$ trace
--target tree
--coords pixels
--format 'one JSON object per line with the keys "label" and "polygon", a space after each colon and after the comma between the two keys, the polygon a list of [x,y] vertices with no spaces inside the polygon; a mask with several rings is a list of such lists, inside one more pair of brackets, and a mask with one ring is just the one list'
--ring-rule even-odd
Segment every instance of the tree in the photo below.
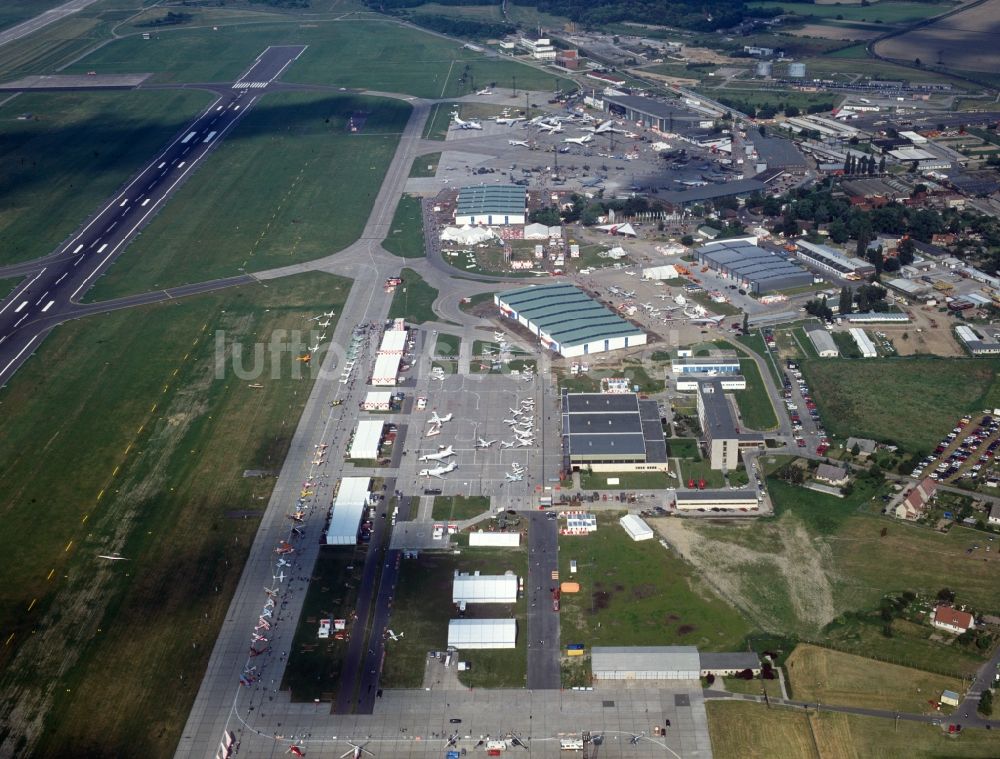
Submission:
{"label": "tree", "polygon": [[845,285],[841,288],[839,300],[839,315],[844,316],[851,313],[853,305],[853,298],[851,289]]}
{"label": "tree", "polygon": [[956,592],[946,587],[941,589],[940,589],[936,595],[937,600],[949,603],[955,602]]}
{"label": "tree", "polygon": [[987,689],[982,692],[979,701],[977,711],[981,714],[988,716],[992,715],[993,711],[992,700],[993,702],[993,693],[991,689]]}
{"label": "tree", "polygon": [[800,110],[797,106],[791,105],[787,105],[784,110],[784,115],[789,118],[796,117],[800,116]]}
{"label": "tree", "polygon": [[855,457],[859,456],[860,452],[860,446],[858,442],[857,441],[851,449],[851,455]]}
{"label": "tree", "polygon": [[749,315],[745,312],[743,317],[742,330],[745,335],[749,332]]}
{"label": "tree", "polygon": [[883,155],[880,160],[878,170],[880,174],[884,174],[886,171],[886,157]]}
{"label": "tree", "polygon": [[842,244],[848,241],[849,237],[849,232],[847,226],[842,220],[838,218],[831,222],[828,229],[830,240],[837,244]]}
{"label": "tree", "polygon": [[543,224],[549,226],[557,226],[561,224],[562,220],[557,206],[547,206],[532,211],[529,217],[529,222]]}
{"label": "tree", "polygon": [[914,242],[911,238],[907,237],[900,242],[897,248],[897,257],[901,265],[908,265],[913,263],[916,248]]}
{"label": "tree", "polygon": [[690,247],[690,246],[694,245],[695,241],[693,235],[684,235],[681,239],[681,243],[686,246]]}

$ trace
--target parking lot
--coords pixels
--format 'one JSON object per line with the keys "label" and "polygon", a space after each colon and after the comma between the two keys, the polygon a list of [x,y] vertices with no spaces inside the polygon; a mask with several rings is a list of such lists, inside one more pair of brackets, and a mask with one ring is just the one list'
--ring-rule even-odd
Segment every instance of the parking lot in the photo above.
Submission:
{"label": "parking lot", "polygon": [[967,416],[960,419],[956,427],[943,438],[932,454],[924,458],[910,475],[914,477],[927,476],[938,482],[974,486],[981,484],[995,489],[1000,481],[995,455],[1000,446],[1000,420],[986,410],[982,415]]}

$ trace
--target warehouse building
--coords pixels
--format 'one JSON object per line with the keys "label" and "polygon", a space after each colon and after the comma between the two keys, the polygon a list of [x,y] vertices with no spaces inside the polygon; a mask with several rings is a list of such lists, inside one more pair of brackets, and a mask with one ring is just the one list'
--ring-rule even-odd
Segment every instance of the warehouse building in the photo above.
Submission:
{"label": "warehouse building", "polygon": [[740,652],[720,652],[712,653],[704,652],[700,653],[701,677],[712,675],[718,677],[728,677],[749,670],[757,677],[761,671],[760,658],[757,653],[750,651]]}
{"label": "warehouse building", "polygon": [[795,242],[796,248],[796,256],[807,265],[833,275],[853,280],[859,280],[874,273],[874,266],[868,262],[858,258],[847,256],[834,249],[824,245],[814,244],[804,240],[800,240]]}
{"label": "warehouse building", "polygon": [[696,392],[703,381],[708,381],[717,380],[724,391],[744,390],[747,386],[745,377],[741,375],[725,375],[721,377],[709,374],[703,375],[688,374],[678,376],[674,383],[678,392]]}
{"label": "warehouse building", "polygon": [[651,646],[605,647],[597,646],[592,649],[591,663],[593,679],[598,680],[698,680],[701,672],[701,664],[698,649],[694,646]]}
{"label": "warehouse building", "polygon": [[850,328],[849,333],[857,345],[862,355],[862,358],[872,358],[877,357],[877,351],[874,345],[862,328]]}
{"label": "warehouse building", "polygon": [[348,458],[355,460],[373,460],[378,458],[379,450],[382,440],[384,422],[380,420],[360,420],[357,425],[349,451]]}
{"label": "warehouse building", "polygon": [[807,330],[807,334],[820,358],[833,358],[839,356],[839,350],[832,336],[829,331],[821,327],[814,325],[812,328]]}
{"label": "warehouse building", "polygon": [[909,322],[910,318],[908,314],[904,312],[870,312],[859,312],[848,314],[844,317],[848,322],[855,323],[891,323],[900,324]]}
{"label": "warehouse building", "polygon": [[392,393],[389,391],[368,391],[365,399],[362,405],[362,409],[368,411],[389,411],[391,407]]}
{"label": "warehouse building", "polygon": [[995,335],[991,337],[967,325],[960,325],[954,328],[959,339],[969,352],[973,355],[993,355],[1000,354],[1000,342]]}
{"label": "warehouse building", "polygon": [[753,490],[677,490],[675,496],[675,510],[682,512],[688,512],[700,510],[709,511],[754,511],[758,509],[760,501],[757,493]]}
{"label": "warehouse building", "polygon": [[682,356],[671,360],[671,372],[676,375],[686,375],[690,374],[699,375],[721,374],[726,375],[739,375],[741,371],[739,357],[735,351],[720,351],[715,355],[706,357],[690,356]]}
{"label": "warehouse building", "polygon": [[765,250],[745,240],[725,240],[707,244],[694,251],[698,262],[735,281],[741,288],[758,295],[768,292],[793,288],[813,284],[812,274],[779,254]]}
{"label": "warehouse building", "polygon": [[667,471],[667,452],[657,402],[649,400],[640,400],[636,394],[570,393],[564,390],[562,400],[562,432],[566,470],[574,472],[586,467],[595,472],[642,471]]}
{"label": "warehouse building", "polygon": [[457,226],[474,225],[524,225],[526,221],[527,207],[527,193],[522,187],[510,185],[480,185],[471,187],[464,187],[459,191],[455,212],[455,222]]}
{"label": "warehouse building", "polygon": [[645,126],[666,133],[673,133],[682,127],[691,127],[705,118],[690,111],[656,99],[629,95],[606,96],[603,99],[604,108],[612,115],[634,123],[641,123]]}
{"label": "warehouse building", "polygon": [[619,519],[619,523],[629,536],[635,542],[652,539],[654,535],[652,528],[639,516],[634,514],[627,514]]}
{"label": "warehouse building", "polygon": [[696,397],[699,422],[704,436],[711,469],[735,471],[739,463],[739,454],[742,449],[762,447],[765,439],[760,433],[741,430],[734,415],[732,407],[719,380],[715,379],[700,383]]}
{"label": "warehouse building", "polygon": [[578,288],[567,284],[555,284],[527,287],[499,293],[494,296],[494,303],[499,307],[501,316],[517,321],[538,337],[542,346],[565,357],[576,357],[644,345],[648,339],[646,333],[594,300]]}
{"label": "warehouse building", "polygon": [[515,649],[517,632],[516,619],[454,619],[449,621],[447,647],[461,650],[484,649]]}
{"label": "warehouse building", "polygon": [[369,502],[369,491],[371,480],[367,477],[345,477],[340,480],[338,491],[333,503],[325,541],[327,545],[356,545],[360,523]]}
{"label": "warehouse building", "polygon": [[512,604],[516,602],[518,591],[518,578],[515,574],[495,575],[482,575],[477,572],[473,574],[456,573],[453,580],[453,604],[480,603],[491,603]]}

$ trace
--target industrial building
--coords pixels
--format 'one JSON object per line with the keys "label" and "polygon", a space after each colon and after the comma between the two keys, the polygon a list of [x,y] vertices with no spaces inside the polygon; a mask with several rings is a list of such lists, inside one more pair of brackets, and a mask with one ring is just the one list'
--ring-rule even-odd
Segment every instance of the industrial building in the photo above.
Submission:
{"label": "industrial building", "polygon": [[742,651],[740,652],[718,652],[712,653],[700,652],[701,677],[705,677],[709,675],[720,677],[732,676],[745,671],[750,670],[756,677],[761,671],[760,657],[754,651]]}
{"label": "industrial building", "polygon": [[367,477],[345,477],[340,480],[338,491],[332,506],[329,524],[326,533],[326,545],[356,545],[360,523],[369,502],[369,491],[371,479]]}
{"label": "industrial building", "polygon": [[813,278],[811,273],[777,253],[765,250],[745,240],[725,240],[706,244],[694,251],[699,263],[716,271],[722,276],[732,279],[742,288],[754,294],[761,294],[777,290],[789,289],[812,284]]}
{"label": "industrial building", "polygon": [[687,355],[679,356],[671,361],[671,372],[676,375],[709,375],[713,374],[736,375],[741,373],[740,362],[736,351],[721,351],[714,355],[705,357]]}
{"label": "industrial building", "polygon": [[634,514],[627,514],[619,519],[619,523],[633,541],[651,540],[654,536],[654,532],[642,518]]}
{"label": "industrial building", "polygon": [[1000,342],[995,334],[991,337],[967,325],[960,325],[955,328],[956,335],[968,351],[973,355],[993,355],[1000,354]]}
{"label": "industrial building", "polygon": [[716,379],[700,383],[696,397],[699,422],[704,436],[711,469],[733,471],[738,467],[740,451],[746,448],[755,448],[764,446],[763,436],[759,433],[742,431],[739,427],[732,408],[720,381]]}
{"label": "industrial building", "polygon": [[898,324],[910,322],[910,316],[904,312],[870,312],[858,312],[845,315],[843,318],[852,323],[894,323]]}
{"label": "industrial building", "polygon": [[638,471],[667,471],[667,452],[657,402],[650,400],[641,400],[634,394],[570,393],[564,390],[562,398],[562,434],[567,471],[575,471],[585,467],[597,472]]}
{"label": "industrial building", "polygon": [[743,375],[725,375],[720,377],[713,375],[684,374],[677,377],[674,384],[678,392],[692,392],[697,391],[701,382],[711,380],[717,380],[724,391],[744,390],[747,386],[746,379]]}
{"label": "industrial building", "polygon": [[873,358],[878,356],[877,351],[874,345],[862,328],[850,328],[849,333],[857,345],[862,355],[862,358]]}
{"label": "industrial building", "polygon": [[859,280],[874,273],[874,266],[868,262],[858,258],[844,255],[834,249],[824,245],[815,244],[804,240],[800,240],[795,242],[796,248],[796,256],[807,265],[833,275],[853,280]]}
{"label": "industrial building", "polygon": [[645,126],[666,133],[673,133],[682,125],[691,126],[704,118],[694,115],[689,111],[671,104],[651,98],[628,95],[618,95],[614,96],[604,95],[603,100],[604,108],[611,114],[633,123],[641,123]]}
{"label": "industrial building", "polygon": [[459,650],[486,649],[514,649],[516,644],[517,625],[515,619],[454,619],[449,621],[447,645]]}
{"label": "industrial building", "polygon": [[743,511],[758,510],[760,501],[755,490],[676,490],[674,509],[681,511],[694,511],[698,510],[713,511],[718,510],[729,511],[738,510]]}
{"label": "industrial building", "polygon": [[477,572],[473,574],[456,573],[453,580],[453,603],[457,604],[474,603],[493,603],[512,604],[516,602],[518,591],[518,578],[515,574],[493,575],[482,575]]}
{"label": "industrial building", "polygon": [[455,212],[455,222],[456,226],[475,225],[525,225],[527,210],[527,194],[523,187],[511,185],[480,185],[461,188],[458,195]]}
{"label": "industrial building", "polygon": [[649,646],[609,647],[595,646],[592,650],[591,661],[592,675],[595,680],[699,680],[701,665],[698,649],[694,646]]}
{"label": "industrial building", "polygon": [[384,424],[383,420],[360,420],[357,425],[349,451],[348,457],[353,460],[373,460],[378,458],[379,450],[381,444]]}
{"label": "industrial building", "polygon": [[567,284],[554,284],[527,287],[499,293],[494,296],[494,303],[499,307],[501,316],[517,321],[540,339],[542,346],[565,357],[576,357],[644,345],[648,339],[646,333],[599,303],[578,288]]}
{"label": "industrial building", "polygon": [[813,328],[807,329],[806,333],[820,358],[832,358],[839,357],[839,350],[830,332],[823,327],[813,326]]}

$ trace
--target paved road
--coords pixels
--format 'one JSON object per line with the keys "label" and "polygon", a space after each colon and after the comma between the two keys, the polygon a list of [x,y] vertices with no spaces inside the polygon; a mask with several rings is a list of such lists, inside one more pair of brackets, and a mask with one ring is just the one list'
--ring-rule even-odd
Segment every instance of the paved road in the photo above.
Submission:
{"label": "paved road", "polygon": [[527,687],[532,690],[561,688],[561,682],[559,658],[560,654],[560,635],[559,614],[553,610],[552,592],[560,583],[551,576],[558,571],[558,521],[549,519],[546,512],[530,512],[528,523],[528,549],[529,571],[525,586],[528,598],[527,621],[528,630]]}
{"label": "paved road", "polygon": [[0,47],[22,38],[59,20],[77,12],[96,2],[98,0],[70,0],[70,2],[44,12],[4,31],[0,32]]}
{"label": "paved road", "polygon": [[[55,324],[74,317],[80,308],[77,303],[179,186],[227,135],[256,103],[261,93],[305,48],[301,46],[269,47],[262,53],[247,72],[254,87],[244,86],[245,78],[226,90],[99,210],[54,254],[47,258],[47,263],[19,285],[0,305],[0,386],[4,385]],[[161,297],[141,298],[131,304],[154,302]]]}

